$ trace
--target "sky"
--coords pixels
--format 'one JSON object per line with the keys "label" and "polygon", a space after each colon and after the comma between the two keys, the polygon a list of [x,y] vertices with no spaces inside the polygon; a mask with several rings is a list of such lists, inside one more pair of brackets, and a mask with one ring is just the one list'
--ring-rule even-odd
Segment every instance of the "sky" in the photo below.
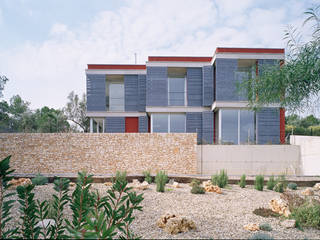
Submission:
{"label": "sky", "polygon": [[171,0],[38,0],[0,0],[0,75],[6,75],[10,81],[5,85],[4,99],[8,100],[14,95],[19,94],[23,100],[30,102],[33,109],[45,106],[61,108],[66,105],[68,94],[72,91],[80,95],[85,93],[86,85],[85,70],[88,64],[134,64],[134,53],[137,53],[138,64],[144,64],[148,56],[157,55],[192,56],[212,56],[216,47],[237,47],[286,48],[286,42],[283,38],[285,29],[290,25],[300,27],[305,17],[303,13],[306,9],[320,3],[318,0]]}

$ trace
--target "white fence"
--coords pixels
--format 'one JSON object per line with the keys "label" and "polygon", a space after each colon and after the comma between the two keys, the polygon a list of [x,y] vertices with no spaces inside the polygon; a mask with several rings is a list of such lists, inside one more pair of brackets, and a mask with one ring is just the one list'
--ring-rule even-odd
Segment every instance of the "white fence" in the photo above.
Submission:
{"label": "white fence", "polygon": [[[291,175],[301,175],[300,166],[300,147],[292,145],[197,145],[198,169],[198,174],[211,175],[216,173],[222,169],[226,169],[229,175],[243,175],[241,174],[254,175],[260,174],[267,175],[278,175],[282,174]],[[320,152],[320,148],[318,147],[319,152]],[[320,146],[320,141],[319,139],[319,145]]]}
{"label": "white fence", "polygon": [[300,146],[301,156],[301,175],[306,175],[311,176],[320,175],[320,137],[318,136],[303,136],[291,135],[290,138],[290,144]]}

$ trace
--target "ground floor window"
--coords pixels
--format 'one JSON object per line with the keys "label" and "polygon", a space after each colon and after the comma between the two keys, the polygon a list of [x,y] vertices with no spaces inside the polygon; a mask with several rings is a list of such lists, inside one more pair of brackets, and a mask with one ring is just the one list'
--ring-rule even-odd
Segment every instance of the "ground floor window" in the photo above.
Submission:
{"label": "ground floor window", "polygon": [[255,142],[255,115],[253,111],[236,109],[219,109],[219,139],[222,144],[249,144]]}
{"label": "ground floor window", "polygon": [[165,133],[182,133],[186,132],[186,116],[185,114],[167,113],[156,113],[151,115],[151,130],[152,132]]}

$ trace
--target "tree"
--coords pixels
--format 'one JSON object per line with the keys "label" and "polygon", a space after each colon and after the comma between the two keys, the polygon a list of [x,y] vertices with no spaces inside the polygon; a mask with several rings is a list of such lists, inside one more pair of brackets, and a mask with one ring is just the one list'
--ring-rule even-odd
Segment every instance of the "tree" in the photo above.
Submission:
{"label": "tree", "polygon": [[285,39],[287,40],[289,52],[286,57],[286,63],[280,67],[277,65],[266,65],[262,67],[259,72],[259,76],[246,80],[241,86],[241,91],[246,91],[248,97],[249,103],[252,108],[257,108],[269,104],[280,103],[280,106],[292,111],[303,111],[314,107],[314,103],[319,100],[320,84],[320,6],[313,8],[309,8],[305,13],[307,17],[304,24],[311,23],[313,32],[311,40],[305,43],[301,43],[301,34],[298,33],[297,29],[289,28],[285,34]]}
{"label": "tree", "polygon": [[3,95],[4,86],[9,79],[5,76],[3,75],[2,77],[0,74],[0,98],[4,96]]}
{"label": "tree", "polygon": [[68,96],[68,101],[66,106],[63,110],[65,114],[67,117],[67,119],[71,121],[81,128],[84,132],[88,132],[89,130],[89,120],[86,116],[86,95],[84,94],[82,95],[82,99],[80,100],[78,95],[76,94],[72,91]]}
{"label": "tree", "polygon": [[39,132],[53,133],[54,132],[65,132],[69,131],[70,127],[69,122],[68,124],[67,118],[63,113],[63,111],[50,108],[45,106],[40,109],[37,109],[34,114],[34,117],[36,125],[36,131]]}

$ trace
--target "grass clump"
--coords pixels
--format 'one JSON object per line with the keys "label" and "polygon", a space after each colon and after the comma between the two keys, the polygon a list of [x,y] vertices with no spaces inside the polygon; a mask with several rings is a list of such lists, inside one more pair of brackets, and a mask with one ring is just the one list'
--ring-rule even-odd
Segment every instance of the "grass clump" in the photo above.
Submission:
{"label": "grass clump", "polygon": [[264,183],[264,176],[262,175],[257,175],[255,179],[255,183],[254,185],[256,190],[261,191],[263,191]]}
{"label": "grass clump", "polygon": [[115,179],[112,180],[113,183],[118,181],[119,182],[123,183],[127,183],[127,175],[126,171],[120,172],[122,171],[116,171],[116,174]]}
{"label": "grass clump", "polygon": [[296,220],[296,225],[302,227],[311,227],[315,228],[320,229],[320,204],[318,201],[314,200],[310,202],[306,202],[302,205],[296,208],[294,208],[290,217]]}
{"label": "grass clump", "polygon": [[203,194],[205,193],[205,189],[201,186],[200,187],[201,182],[197,179],[193,179],[190,185],[191,185],[192,188],[191,191],[192,194]]}
{"label": "grass clump", "polygon": [[246,186],[246,176],[247,175],[243,174],[240,179],[239,185],[241,188],[245,188]]}
{"label": "grass clump", "polygon": [[258,208],[256,209],[252,212],[256,215],[264,217],[278,217],[281,216],[277,213],[272,211],[271,209],[267,208]]}
{"label": "grass clump", "polygon": [[275,239],[271,236],[267,234],[263,233],[256,233],[251,237],[248,239],[253,240],[273,240]]}
{"label": "grass clump", "polygon": [[278,182],[275,186],[273,190],[276,192],[283,193],[284,191],[284,186],[283,182]]}
{"label": "grass clump", "polygon": [[267,182],[267,189],[269,190],[273,190],[275,186],[277,183],[275,180],[273,175],[272,175]]}
{"label": "grass clump", "polygon": [[276,179],[277,183],[282,183],[285,191],[285,189],[286,189],[288,185],[288,180],[287,182],[286,177],[283,173],[283,175],[281,175]]}
{"label": "grass clump", "polygon": [[144,181],[148,182],[148,184],[151,184],[153,181],[150,171],[151,170],[148,170],[143,172],[144,177]]}
{"label": "grass clump", "polygon": [[221,188],[222,188],[226,187],[228,183],[228,178],[227,173],[224,169],[222,170],[221,170],[219,174],[216,174],[211,177],[211,181],[213,185],[216,185],[220,187]]}
{"label": "grass clump", "polygon": [[33,185],[44,185],[48,183],[48,178],[38,173],[36,176],[37,177],[35,177],[31,180]]}
{"label": "grass clump", "polygon": [[288,184],[288,188],[292,190],[297,190],[297,184],[292,182],[291,182]]}
{"label": "grass clump", "polygon": [[165,184],[167,183],[168,179],[168,177],[165,171],[159,171],[156,176],[155,178],[156,186],[156,191],[159,192],[164,192],[165,190]]}
{"label": "grass clump", "polygon": [[272,231],[272,228],[270,224],[268,223],[263,223],[259,225],[259,229],[265,231]]}

